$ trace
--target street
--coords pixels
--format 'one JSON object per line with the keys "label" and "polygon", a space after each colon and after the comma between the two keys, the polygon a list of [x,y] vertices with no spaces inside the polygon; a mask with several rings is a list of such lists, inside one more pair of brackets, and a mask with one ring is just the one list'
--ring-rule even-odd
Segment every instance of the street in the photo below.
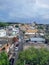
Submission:
{"label": "street", "polygon": [[12,65],[16,65],[16,62],[18,58],[19,52],[23,50],[23,46],[24,42],[23,35],[22,31],[19,32],[19,37],[21,40],[21,42],[19,42],[18,51],[15,52],[15,55],[14,64]]}

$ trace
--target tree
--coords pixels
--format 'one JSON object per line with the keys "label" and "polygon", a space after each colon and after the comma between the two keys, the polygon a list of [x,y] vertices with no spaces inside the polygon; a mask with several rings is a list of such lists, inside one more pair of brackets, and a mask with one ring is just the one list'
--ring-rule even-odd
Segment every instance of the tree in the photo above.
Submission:
{"label": "tree", "polygon": [[21,31],[23,32],[24,35],[25,33],[25,31]]}
{"label": "tree", "polygon": [[9,65],[8,55],[4,52],[1,52],[0,55],[0,65]]}
{"label": "tree", "polygon": [[32,65],[49,65],[49,51],[46,49],[45,48],[41,49],[30,48],[26,50],[21,52],[19,55],[17,63],[17,65],[27,65],[25,64]]}
{"label": "tree", "polygon": [[10,24],[6,23],[0,22],[0,27],[5,27],[9,25]]}
{"label": "tree", "polygon": [[44,27],[44,26],[39,25],[38,28],[38,29],[42,29],[43,31]]}
{"label": "tree", "polygon": [[14,27],[19,28],[19,26],[17,25]]}

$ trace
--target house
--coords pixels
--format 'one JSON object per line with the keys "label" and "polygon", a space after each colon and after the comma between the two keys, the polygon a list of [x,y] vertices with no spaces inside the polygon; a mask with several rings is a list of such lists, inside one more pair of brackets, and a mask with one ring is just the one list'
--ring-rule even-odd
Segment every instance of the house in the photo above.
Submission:
{"label": "house", "polygon": [[9,27],[7,31],[7,35],[10,36],[16,36],[19,32],[19,28],[11,27]]}
{"label": "house", "polygon": [[10,43],[9,45],[8,41],[4,40],[0,40],[0,52],[5,51],[7,54],[9,52],[10,48]]}
{"label": "house", "polygon": [[12,35],[15,35],[19,33],[19,28],[13,28],[12,31]]}
{"label": "house", "polygon": [[30,29],[28,30],[27,30],[25,34],[28,35],[33,34],[33,35],[37,34],[38,30],[36,29]]}
{"label": "house", "polygon": [[2,29],[0,31],[0,37],[5,37],[6,35],[6,30]]}
{"label": "house", "polygon": [[26,27],[24,26],[20,26],[20,29],[23,31],[27,30],[26,29]]}
{"label": "house", "polygon": [[40,34],[39,32],[40,36],[44,36],[44,33],[41,32]]}
{"label": "house", "polygon": [[45,39],[40,37],[33,37],[35,38],[30,38],[31,43],[32,42],[39,43],[45,43]]}

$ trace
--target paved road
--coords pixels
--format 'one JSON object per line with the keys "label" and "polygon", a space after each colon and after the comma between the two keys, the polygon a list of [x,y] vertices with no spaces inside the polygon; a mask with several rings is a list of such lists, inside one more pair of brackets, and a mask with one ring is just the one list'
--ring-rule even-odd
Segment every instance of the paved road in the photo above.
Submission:
{"label": "paved road", "polygon": [[23,35],[22,31],[19,32],[19,38],[21,39],[21,43],[20,41],[19,44],[18,50],[15,55],[15,58],[14,65],[16,65],[16,60],[17,62],[19,52],[23,50],[23,46],[24,42]]}

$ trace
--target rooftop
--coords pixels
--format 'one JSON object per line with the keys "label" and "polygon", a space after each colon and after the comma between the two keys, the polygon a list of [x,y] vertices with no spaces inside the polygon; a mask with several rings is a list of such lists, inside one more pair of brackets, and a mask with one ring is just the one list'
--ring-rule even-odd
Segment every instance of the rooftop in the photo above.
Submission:
{"label": "rooftop", "polygon": [[0,48],[4,46],[4,45],[8,43],[8,41],[6,40],[0,40]]}
{"label": "rooftop", "polygon": [[25,32],[30,33],[37,33],[39,31],[36,29],[32,29],[34,30],[30,29]]}
{"label": "rooftop", "polygon": [[45,40],[44,38],[37,37],[33,37],[35,38],[30,38],[31,41],[40,41],[38,42],[42,41],[46,41]]}

